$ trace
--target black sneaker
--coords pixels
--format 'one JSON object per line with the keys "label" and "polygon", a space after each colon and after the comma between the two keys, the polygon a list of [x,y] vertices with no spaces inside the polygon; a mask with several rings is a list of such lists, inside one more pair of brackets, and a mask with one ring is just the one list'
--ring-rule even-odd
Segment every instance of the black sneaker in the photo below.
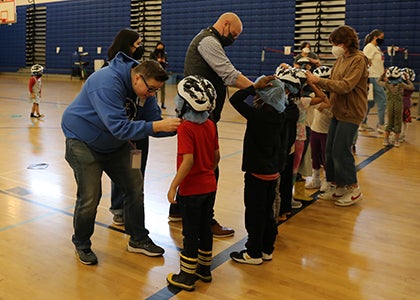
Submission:
{"label": "black sneaker", "polygon": [[115,214],[113,217],[113,223],[116,225],[120,226],[124,225],[124,220],[123,215],[119,214]]}
{"label": "black sneaker", "polygon": [[30,118],[38,118],[38,116],[32,113],[30,114]]}
{"label": "black sneaker", "polygon": [[94,265],[98,263],[97,257],[96,256],[93,251],[89,248],[87,249],[75,249],[75,252],[80,262],[87,265]]}
{"label": "black sneaker", "polygon": [[149,238],[146,238],[148,239],[138,242],[134,242],[130,240],[128,244],[127,250],[130,252],[139,253],[144,254],[148,256],[159,256],[163,255],[165,251],[162,247],[158,246]]}
{"label": "black sneaker", "polygon": [[258,258],[254,258],[250,257],[246,250],[243,250],[239,252],[232,252],[231,251],[230,256],[234,261],[245,264],[258,265],[262,264],[263,263],[263,259],[262,257]]}

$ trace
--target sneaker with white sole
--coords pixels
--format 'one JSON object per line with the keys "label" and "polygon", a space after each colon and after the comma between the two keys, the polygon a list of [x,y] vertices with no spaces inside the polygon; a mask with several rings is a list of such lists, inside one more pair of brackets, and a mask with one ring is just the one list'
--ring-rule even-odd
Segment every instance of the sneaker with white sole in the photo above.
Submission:
{"label": "sneaker with white sole", "polygon": [[250,257],[246,250],[243,250],[239,252],[231,252],[230,255],[231,259],[239,263],[255,265],[259,265],[263,263],[263,259],[262,257],[258,258],[254,258]]}
{"label": "sneaker with white sole", "polygon": [[268,261],[272,260],[272,253],[269,254],[267,253],[262,252],[262,260],[264,261]]}
{"label": "sneaker with white sole", "polygon": [[148,238],[142,241],[138,242],[134,242],[130,240],[126,249],[130,252],[136,253],[140,253],[149,256],[159,256],[163,255],[165,251],[164,250],[163,248],[157,245],[148,237]]}
{"label": "sneaker with white sole", "polygon": [[389,146],[390,144],[390,142],[388,138],[385,138],[382,145],[385,146]]}
{"label": "sneaker with white sole", "polygon": [[88,249],[75,249],[75,252],[78,259],[81,263],[88,265],[94,265],[98,263],[97,257],[93,251],[92,252],[91,248],[86,248]]}
{"label": "sneaker with white sole", "polygon": [[322,193],[323,193],[329,190],[331,186],[332,186],[330,182],[329,182],[324,179],[325,180],[322,180],[320,189],[318,190]]}
{"label": "sneaker with white sole", "polygon": [[335,201],[339,199],[345,194],[347,190],[346,191],[345,187],[340,187],[334,186],[324,193],[318,195],[318,199]]}
{"label": "sneaker with white sole", "polygon": [[321,186],[321,181],[318,177],[318,180],[317,178],[313,178],[311,181],[305,184],[305,189],[319,189]]}
{"label": "sneaker with white sole", "polygon": [[292,208],[297,209],[301,208],[303,204],[299,201],[297,201],[293,199],[292,198],[291,203]]}
{"label": "sneaker with white sole", "polygon": [[348,187],[345,189],[347,189],[346,193],[338,199],[335,203],[335,205],[340,206],[349,206],[353,205],[363,199],[363,195],[361,192],[359,187]]}

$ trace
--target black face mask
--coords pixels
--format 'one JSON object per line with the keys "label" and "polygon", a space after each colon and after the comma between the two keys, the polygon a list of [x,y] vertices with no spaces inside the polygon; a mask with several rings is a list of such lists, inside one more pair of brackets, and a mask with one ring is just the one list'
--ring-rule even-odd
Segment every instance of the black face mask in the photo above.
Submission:
{"label": "black face mask", "polygon": [[230,32],[228,36],[222,36],[220,37],[221,39],[222,46],[226,47],[231,45],[233,44],[235,40],[232,34]]}
{"label": "black face mask", "polygon": [[378,46],[382,45],[384,41],[384,39],[377,38],[376,41]]}
{"label": "black face mask", "polygon": [[141,45],[133,52],[132,57],[137,60],[141,59],[142,55],[143,57],[144,51],[144,47],[145,46]]}

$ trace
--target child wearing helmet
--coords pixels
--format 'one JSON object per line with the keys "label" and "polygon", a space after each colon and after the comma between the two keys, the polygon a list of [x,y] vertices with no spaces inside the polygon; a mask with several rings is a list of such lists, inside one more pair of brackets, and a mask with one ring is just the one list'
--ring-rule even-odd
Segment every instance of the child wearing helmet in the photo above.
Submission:
{"label": "child wearing helmet", "polygon": [[[414,91],[415,90],[411,90],[405,89],[403,93],[403,125],[400,137],[400,142],[403,142],[405,140],[405,136],[407,132],[408,127],[408,123],[411,123],[412,119],[411,112],[412,103],[411,98]],[[415,73],[413,69],[409,68],[403,68],[401,69],[403,76],[403,81],[406,83],[410,82],[414,82],[416,74]]]}
{"label": "child wearing helmet", "polygon": [[42,82],[41,78],[43,74],[43,68],[40,64],[36,64],[31,67],[31,77],[29,81],[28,86],[30,94],[30,99],[32,102],[32,107],[30,115],[31,118],[40,118],[45,116],[41,114],[40,115],[39,106],[41,95],[41,90]]}
{"label": "child wearing helmet", "polygon": [[[392,131],[395,135],[394,147],[398,147],[401,145],[399,140],[402,127],[403,101],[402,103],[404,90],[414,90],[414,86],[412,82],[408,80],[407,74],[403,74],[400,68],[396,66],[391,66],[385,70],[384,74],[378,79],[378,84],[385,87],[387,100],[387,114],[388,122],[385,129],[385,135],[383,143],[384,146],[389,146],[390,142],[389,138]],[[403,83],[405,79],[408,83]]]}
{"label": "child wearing helmet", "polygon": [[[288,102],[284,83],[272,76],[261,76],[253,85],[235,92],[229,100],[232,105],[247,121],[243,145],[242,169],[245,173],[244,180],[245,226],[248,233],[248,238],[243,251],[229,253],[233,261],[246,264],[258,265],[271,259],[277,234],[277,223],[274,217],[273,208],[276,188],[282,165],[287,157],[287,132],[286,127]],[[254,96],[252,106],[246,103],[250,96]]]}
{"label": "child wearing helmet", "polygon": [[181,208],[184,242],[183,249],[180,254],[180,273],[176,274],[171,273],[167,277],[168,283],[182,289],[189,290],[194,290],[195,286],[196,276],[204,282],[210,282],[212,279],[210,270],[212,258],[212,251],[213,237],[211,227],[211,223],[217,186],[214,171],[220,159],[218,137],[215,123],[208,119],[210,112],[215,108],[216,91],[210,81],[201,76],[186,76],[177,86],[178,93],[175,98],[177,116],[183,120],[177,131],[178,146],[177,151],[177,172],[170,186],[167,196],[170,203],[178,203]]}

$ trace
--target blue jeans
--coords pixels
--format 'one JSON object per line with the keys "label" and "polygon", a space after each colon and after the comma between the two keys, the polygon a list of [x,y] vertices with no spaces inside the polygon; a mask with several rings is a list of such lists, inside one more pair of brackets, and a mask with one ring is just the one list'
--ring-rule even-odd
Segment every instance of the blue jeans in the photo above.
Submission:
{"label": "blue jeans", "polygon": [[330,124],[327,138],[326,149],[326,171],[327,181],[334,182],[339,186],[343,186],[355,184],[357,183],[356,170],[354,157],[351,149],[355,135],[358,129],[358,125],[351,123],[339,121],[335,118],[332,118]]}
{"label": "blue jeans", "polygon": [[[111,203],[110,212],[115,215],[123,215],[123,206],[125,194],[124,194],[122,189],[112,181],[111,184]],[[135,141],[136,147],[137,149],[142,150],[142,154],[141,163],[140,169],[143,176],[143,182],[144,178],[147,161],[148,156],[149,142],[149,136],[141,140]]]}
{"label": "blue jeans", "polygon": [[73,221],[74,232],[72,240],[77,249],[86,249],[91,247],[91,237],[94,231],[95,219],[99,202],[102,195],[101,184],[102,173],[105,172],[123,191],[127,195],[124,199],[125,230],[130,236],[130,241],[137,242],[147,239],[149,233],[145,226],[143,190],[143,178],[140,170],[131,168],[130,163],[130,155],[131,145],[128,143],[115,152],[109,153],[100,153],[91,149],[84,143],[75,139],[66,139],[66,149],[65,158],[73,170],[77,186],[77,198],[75,206]]}
{"label": "blue jeans", "polygon": [[[374,106],[376,102],[377,107],[378,117],[378,125],[384,125],[385,121],[386,99],[386,94],[384,88],[378,84],[378,78],[369,78],[369,83],[373,83],[374,96],[374,100],[372,101],[368,101],[368,108],[366,116],[369,114],[370,109],[374,107]],[[367,120],[367,116],[363,122],[365,124]]]}

